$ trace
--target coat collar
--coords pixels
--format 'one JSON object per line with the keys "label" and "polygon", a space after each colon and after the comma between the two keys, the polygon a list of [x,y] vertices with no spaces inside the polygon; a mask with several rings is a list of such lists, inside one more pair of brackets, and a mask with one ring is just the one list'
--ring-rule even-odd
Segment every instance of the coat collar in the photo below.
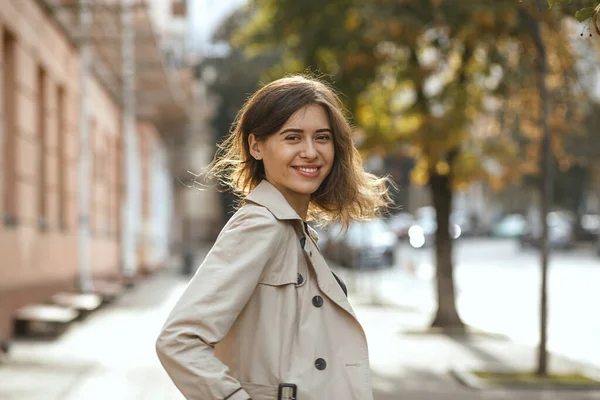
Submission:
{"label": "coat collar", "polygon": [[[250,201],[266,208],[279,220],[291,220],[301,222],[303,221],[296,212],[289,204],[285,198],[278,189],[265,179],[263,179],[251,192],[246,198],[247,201]],[[305,224],[306,231],[313,240],[318,241],[318,235],[316,231],[309,226]]]}
{"label": "coat collar", "polygon": [[246,198],[247,200],[260,205],[266,208],[279,220],[296,220],[303,221],[289,204],[281,192],[269,182],[266,180],[262,180],[251,192]]}

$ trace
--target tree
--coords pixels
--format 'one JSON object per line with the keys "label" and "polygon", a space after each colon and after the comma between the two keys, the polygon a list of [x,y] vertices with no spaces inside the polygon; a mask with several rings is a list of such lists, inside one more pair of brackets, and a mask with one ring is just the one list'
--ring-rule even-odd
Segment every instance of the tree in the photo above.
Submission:
{"label": "tree", "polygon": [[[487,179],[497,188],[509,182],[515,182],[525,173],[539,173],[539,151],[523,156],[521,146],[526,151],[537,147],[543,137],[540,133],[540,108],[533,108],[535,112],[523,111],[523,103],[513,101],[526,99],[533,104],[539,103],[538,72],[530,57],[519,57],[519,48],[537,48],[529,17],[532,11],[526,4],[519,7],[472,2],[463,10],[458,3],[449,3],[449,8],[434,2],[428,5],[421,3],[410,8],[402,4],[403,16],[387,10],[379,12],[390,17],[384,26],[393,27],[394,20],[409,26],[425,27],[416,36],[403,39],[404,33],[392,38],[386,48],[393,56],[390,63],[381,65],[378,78],[364,96],[358,116],[358,126],[370,132],[370,141],[374,145],[396,146],[417,160],[413,175],[414,181],[430,186],[438,218],[436,242],[438,308],[432,326],[457,327],[462,325],[454,304],[452,245],[448,232],[448,218],[451,208],[453,190],[476,180]],[[557,109],[570,99],[572,61],[565,50],[565,41],[557,30],[559,20],[550,18],[544,23],[552,43],[551,55],[556,57],[550,76],[554,78],[553,95],[561,99],[555,103]],[[525,123],[531,134],[529,139],[515,134],[514,123]],[[565,128],[573,119],[571,115],[560,115],[552,121],[555,126]],[[439,90],[429,94],[427,85],[437,78],[442,80]],[[556,136],[555,145],[558,151],[563,147],[560,136]],[[424,56],[428,52],[438,56],[427,61]],[[523,142],[532,142],[527,146],[522,146]],[[500,106],[514,103],[509,108]]]}
{"label": "tree", "polygon": [[543,133],[541,166],[542,176],[540,189],[541,209],[540,213],[542,230],[541,245],[541,268],[540,317],[540,341],[539,345],[537,375],[547,376],[548,355],[547,350],[547,284],[549,247],[548,242],[548,211],[552,194],[551,181],[551,139],[548,125],[549,101],[547,86],[548,62],[542,32],[542,22],[539,17],[543,12],[542,0],[536,0],[538,18],[532,18],[533,38],[537,52],[538,72],[538,81],[541,104],[541,122]]}
{"label": "tree", "polygon": [[[477,180],[488,179],[496,188],[507,182],[517,182],[523,173],[539,173],[540,107],[534,113],[512,104],[518,99],[526,99],[534,104],[539,103],[536,66],[530,57],[520,56],[514,50],[535,49],[526,11],[531,9],[531,4],[474,0],[467,2],[436,0],[345,0],[325,5],[317,0],[254,0],[255,13],[250,24],[239,32],[236,39],[250,52],[285,47],[283,61],[270,70],[271,76],[280,76],[285,72],[300,72],[310,67],[329,75],[343,93],[356,125],[357,140],[363,152],[382,152],[405,155],[416,161],[411,175],[414,182],[429,185],[437,214],[436,250],[438,308],[431,325],[444,328],[465,329],[456,309],[449,218],[454,190]],[[551,32],[549,53],[560,61],[565,39]],[[568,67],[568,61],[551,63],[551,79]],[[531,133],[526,139],[514,134],[515,124],[523,124]],[[570,116],[556,120],[557,125],[566,124]],[[521,153],[535,148],[527,158]],[[526,144],[524,151],[519,145],[523,140]],[[560,85],[551,88],[558,91]]]}

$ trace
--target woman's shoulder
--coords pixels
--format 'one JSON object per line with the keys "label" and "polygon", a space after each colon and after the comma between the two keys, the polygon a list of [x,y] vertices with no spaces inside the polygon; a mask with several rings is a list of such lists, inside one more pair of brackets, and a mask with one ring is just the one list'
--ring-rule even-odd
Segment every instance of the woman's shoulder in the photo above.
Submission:
{"label": "woman's shoulder", "polygon": [[246,226],[251,225],[257,228],[271,231],[281,233],[287,229],[286,224],[279,220],[265,207],[254,203],[248,202],[241,206],[230,219],[226,225],[226,228],[231,228],[242,225]]}
{"label": "woman's shoulder", "polygon": [[231,220],[244,219],[254,219],[263,220],[266,222],[276,223],[277,219],[266,207],[250,202],[246,202],[240,207],[239,207],[231,218]]}

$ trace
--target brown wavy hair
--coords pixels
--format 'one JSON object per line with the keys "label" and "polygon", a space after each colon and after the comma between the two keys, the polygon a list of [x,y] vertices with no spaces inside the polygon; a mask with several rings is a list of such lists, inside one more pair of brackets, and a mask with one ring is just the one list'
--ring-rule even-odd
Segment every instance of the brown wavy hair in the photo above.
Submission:
{"label": "brown wavy hair", "polygon": [[363,170],[361,157],[352,140],[352,129],[346,117],[346,112],[340,99],[333,89],[316,78],[295,75],[273,81],[262,87],[249,98],[239,112],[228,136],[219,146],[213,162],[209,167],[209,176],[218,178],[221,183],[238,195],[240,202],[265,178],[264,164],[251,156],[248,139],[251,133],[256,135],[257,140],[264,140],[278,131],[295,112],[309,105],[316,104],[321,105],[326,111],[332,128],[335,153],[332,169],[317,191],[312,194],[308,212],[308,219],[315,220],[321,225],[336,221],[346,228],[354,220],[368,220],[380,215],[391,203],[387,183],[391,183],[388,177],[380,178]]}

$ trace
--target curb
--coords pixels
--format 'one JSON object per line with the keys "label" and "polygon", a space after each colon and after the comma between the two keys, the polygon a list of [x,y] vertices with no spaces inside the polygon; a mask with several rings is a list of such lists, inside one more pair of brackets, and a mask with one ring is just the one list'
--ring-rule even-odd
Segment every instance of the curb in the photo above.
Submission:
{"label": "curb", "polygon": [[465,325],[465,331],[456,331],[451,329],[439,328],[434,328],[430,327],[423,330],[413,330],[409,329],[400,331],[400,334],[408,336],[431,335],[442,335],[454,337],[459,337],[467,339],[486,339],[513,342],[509,337],[503,334],[499,333],[482,330],[469,325]]}
{"label": "curb", "polygon": [[[509,389],[512,390],[534,390],[539,391],[543,390],[560,391],[600,391],[600,383],[596,384],[571,384],[549,383],[522,383],[518,382],[492,383],[488,380],[479,377],[468,369],[452,368],[449,373],[463,385],[472,389],[481,390]],[[493,372],[510,372],[510,370],[504,369],[496,369],[490,368],[489,370]]]}

